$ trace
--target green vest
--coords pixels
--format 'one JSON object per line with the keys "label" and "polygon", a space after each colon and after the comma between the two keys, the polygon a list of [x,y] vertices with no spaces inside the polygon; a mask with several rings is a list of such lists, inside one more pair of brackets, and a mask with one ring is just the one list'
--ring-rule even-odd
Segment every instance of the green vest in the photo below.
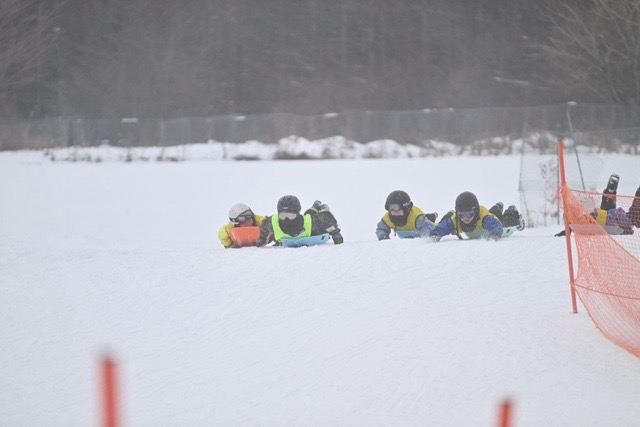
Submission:
{"label": "green vest", "polygon": [[304,228],[301,233],[295,236],[291,236],[285,233],[280,227],[278,218],[277,214],[271,215],[271,220],[274,232],[274,240],[278,242],[284,239],[289,239],[301,237],[307,237],[311,236],[312,226],[312,221],[311,216],[307,214],[303,216],[304,222]]}

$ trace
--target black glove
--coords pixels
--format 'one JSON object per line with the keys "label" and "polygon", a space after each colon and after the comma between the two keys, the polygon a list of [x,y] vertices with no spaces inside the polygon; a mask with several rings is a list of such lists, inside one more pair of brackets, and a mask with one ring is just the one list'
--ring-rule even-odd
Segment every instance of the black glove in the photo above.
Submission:
{"label": "black glove", "polygon": [[255,244],[259,247],[265,246],[268,242],[269,244],[270,239],[273,234],[272,230],[269,228],[263,223],[263,227],[262,225],[260,229],[260,234]]}
{"label": "black glove", "polygon": [[389,233],[384,231],[385,230],[376,230],[376,235],[379,241],[381,240],[385,240],[390,238],[390,234]]}
{"label": "black glove", "polygon": [[554,233],[554,237],[558,237],[565,236],[566,234],[564,229],[559,232],[555,234]]}
{"label": "black glove", "polygon": [[436,220],[438,216],[439,215],[435,212],[431,213],[429,213],[425,214],[426,218],[430,220],[431,222],[435,223]]}
{"label": "black glove", "polygon": [[334,244],[338,245],[343,243],[343,237],[339,231],[331,235],[334,243]]}
{"label": "black glove", "polygon": [[322,201],[316,200],[313,204],[311,208],[319,212],[322,211],[329,211],[330,209],[328,205],[321,202]]}

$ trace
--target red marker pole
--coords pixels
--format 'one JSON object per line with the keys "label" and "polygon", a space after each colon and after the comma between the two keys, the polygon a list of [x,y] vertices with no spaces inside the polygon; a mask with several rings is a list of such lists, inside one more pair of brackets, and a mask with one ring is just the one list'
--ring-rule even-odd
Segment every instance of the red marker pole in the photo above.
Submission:
{"label": "red marker pole", "polygon": [[571,231],[569,224],[567,205],[568,187],[567,188],[564,158],[564,143],[562,138],[559,138],[557,144],[558,162],[559,166],[561,191],[564,214],[565,237],[568,261],[572,309],[573,313],[577,313],[577,303],[575,285],[575,280],[571,242]]}
{"label": "red marker pole", "polygon": [[512,404],[509,399],[505,399],[503,403],[502,403],[500,407],[499,414],[498,427],[512,427]]}
{"label": "red marker pole", "polygon": [[102,388],[103,427],[118,427],[118,416],[117,385],[116,366],[114,361],[110,355],[104,355],[101,364]]}

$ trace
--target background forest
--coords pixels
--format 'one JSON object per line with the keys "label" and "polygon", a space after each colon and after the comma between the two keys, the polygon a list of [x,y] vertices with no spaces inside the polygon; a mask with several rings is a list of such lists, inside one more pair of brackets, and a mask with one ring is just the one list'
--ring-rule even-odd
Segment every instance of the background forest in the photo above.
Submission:
{"label": "background forest", "polygon": [[568,101],[637,105],[640,99],[640,1],[594,0],[341,0],[57,0],[0,0],[0,116],[6,118],[80,117],[89,118],[139,117],[144,118],[194,117],[227,114],[287,113],[312,114],[349,110],[405,110],[444,107],[530,106]]}

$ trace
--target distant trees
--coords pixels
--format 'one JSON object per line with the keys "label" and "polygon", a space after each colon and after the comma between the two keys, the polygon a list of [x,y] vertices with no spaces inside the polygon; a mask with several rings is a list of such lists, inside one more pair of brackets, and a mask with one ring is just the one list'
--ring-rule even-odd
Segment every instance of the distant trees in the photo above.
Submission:
{"label": "distant trees", "polygon": [[0,0],[0,114],[4,116],[35,116],[54,115],[104,117],[160,117],[203,116],[232,113],[291,112],[313,114],[350,109],[419,109],[429,107],[463,107],[531,105],[572,99],[638,103],[638,0],[460,0],[338,0],[117,0]]}
{"label": "distant trees", "polygon": [[24,114],[41,114],[55,95],[55,89],[51,84],[55,79],[55,69],[53,65],[51,51],[57,40],[59,28],[55,24],[55,18],[58,11],[58,3],[30,0],[0,0],[0,115],[13,115],[20,111]]}
{"label": "distant trees", "polygon": [[561,1],[540,1],[542,17],[549,25],[549,33],[545,35],[535,47],[540,59],[546,62],[549,72],[541,75],[539,80],[555,88],[562,88],[566,93],[605,102],[635,105],[640,105],[640,0],[605,0]]}

